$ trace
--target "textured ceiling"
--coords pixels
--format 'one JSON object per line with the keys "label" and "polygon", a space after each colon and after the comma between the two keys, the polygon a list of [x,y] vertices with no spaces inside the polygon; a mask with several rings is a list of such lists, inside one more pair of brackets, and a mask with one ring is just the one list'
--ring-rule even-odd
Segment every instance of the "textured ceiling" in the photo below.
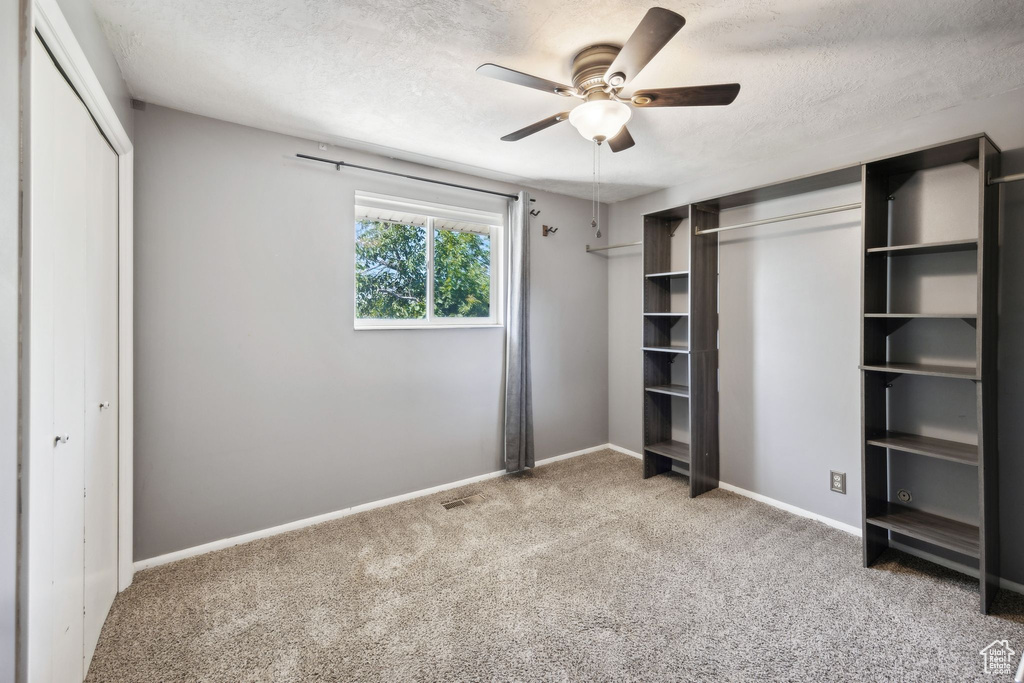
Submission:
{"label": "textured ceiling", "polygon": [[[146,101],[225,120],[590,198],[592,147],[566,122],[516,143],[500,142],[500,136],[561,110],[568,102],[557,96],[485,78],[474,73],[477,64],[492,62],[561,82],[569,81],[569,61],[580,48],[599,42],[623,43],[652,3],[648,0],[211,0],[92,0],[133,96]],[[614,201],[890,125],[927,113],[1024,86],[1024,2],[1017,0],[717,0],[713,2],[667,2],[664,6],[686,16],[687,25],[626,90],[739,81],[743,88],[731,107],[635,110],[630,127],[637,146],[620,154],[602,156],[603,200]]]}

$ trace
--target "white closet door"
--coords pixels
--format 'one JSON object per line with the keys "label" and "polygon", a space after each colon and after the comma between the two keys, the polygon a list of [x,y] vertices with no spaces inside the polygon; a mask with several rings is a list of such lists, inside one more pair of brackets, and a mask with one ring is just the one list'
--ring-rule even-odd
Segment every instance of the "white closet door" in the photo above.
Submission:
{"label": "white closet door", "polygon": [[[85,389],[86,221],[88,202],[87,170],[89,130],[94,125],[84,106],[69,86],[60,87],[59,81],[54,87],[54,113],[52,134],[57,161],[53,166],[53,309],[54,371],[53,428],[55,436],[53,454],[53,681],[81,681],[83,677],[83,623],[84,583],[83,579],[85,418],[83,405]],[[63,79],[50,64],[47,77]]]}
{"label": "white closet door", "polygon": [[118,158],[95,126],[90,126],[87,154],[87,190],[88,196],[86,261],[85,388],[85,462],[84,565],[85,598],[84,627],[85,667],[87,671],[103,624],[117,591],[118,432]]}
{"label": "white closet door", "polygon": [[28,637],[28,681],[82,682],[117,588],[118,384],[118,158],[97,128],[85,107],[36,37],[33,48],[31,127],[32,202],[30,332],[30,495]]}
{"label": "white closet door", "polygon": [[51,642],[55,631],[53,609],[53,513],[52,496],[56,450],[53,427],[54,346],[53,323],[53,242],[57,211],[53,197],[57,159],[54,137],[47,132],[53,130],[56,113],[54,81],[49,72],[49,57],[36,38],[33,45],[33,76],[31,84],[31,207],[33,229],[30,235],[31,261],[29,272],[30,292],[29,441],[28,496],[28,600],[27,619],[28,680],[49,681],[54,680]]}

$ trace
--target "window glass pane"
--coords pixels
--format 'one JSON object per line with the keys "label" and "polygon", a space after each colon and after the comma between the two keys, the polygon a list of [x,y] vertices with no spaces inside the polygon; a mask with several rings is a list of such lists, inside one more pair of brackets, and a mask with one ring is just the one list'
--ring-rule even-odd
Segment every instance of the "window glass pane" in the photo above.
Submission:
{"label": "window glass pane", "polygon": [[491,238],[488,226],[473,226],[468,230],[434,230],[434,316],[446,318],[490,318],[491,260]]}
{"label": "window glass pane", "polygon": [[362,319],[425,319],[427,306],[426,229],[417,225],[363,218],[356,221],[356,317]]}

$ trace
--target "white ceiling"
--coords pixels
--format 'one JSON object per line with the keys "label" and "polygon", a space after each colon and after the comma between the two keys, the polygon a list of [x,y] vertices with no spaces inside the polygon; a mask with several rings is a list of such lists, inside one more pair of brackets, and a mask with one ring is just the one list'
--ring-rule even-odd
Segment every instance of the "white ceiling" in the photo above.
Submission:
{"label": "white ceiling", "polygon": [[[492,62],[567,83],[570,59],[581,47],[600,42],[624,43],[653,0],[263,0],[92,0],[133,96],[142,100],[220,119],[589,198],[592,148],[567,122],[515,143],[500,142],[500,136],[562,110],[568,101],[556,96],[475,75],[478,64]],[[1024,2],[1017,0],[717,0],[713,2],[669,2],[663,5],[685,16],[688,24],[635,80],[630,89],[735,82],[743,84],[738,99],[729,107],[636,110],[629,126],[637,146],[613,156],[604,150],[602,200],[616,201],[849,136],[905,122],[917,116],[1024,86]]]}

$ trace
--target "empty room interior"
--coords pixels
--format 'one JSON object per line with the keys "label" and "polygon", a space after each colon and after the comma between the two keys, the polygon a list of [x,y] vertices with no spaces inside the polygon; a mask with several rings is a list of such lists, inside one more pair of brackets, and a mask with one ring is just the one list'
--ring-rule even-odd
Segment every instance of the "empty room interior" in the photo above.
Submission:
{"label": "empty room interior", "polygon": [[567,2],[544,0],[1,0],[0,46],[0,683],[319,681],[1024,681],[1024,4],[1019,0],[775,0]]}

